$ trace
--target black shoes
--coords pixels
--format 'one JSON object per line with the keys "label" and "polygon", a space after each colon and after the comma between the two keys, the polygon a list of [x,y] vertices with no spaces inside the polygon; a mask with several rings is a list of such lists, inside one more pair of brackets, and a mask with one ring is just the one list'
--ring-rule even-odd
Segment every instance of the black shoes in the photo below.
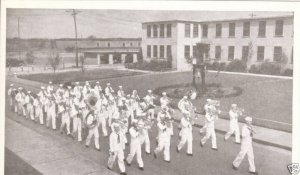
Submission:
{"label": "black shoes", "polygon": [[154,153],[153,155],[156,160],[157,156],[155,152]]}
{"label": "black shoes", "polygon": [[212,148],[212,150],[217,151],[219,150],[216,148]]}
{"label": "black shoes", "polygon": [[170,163],[172,162],[169,160],[170,161],[164,160],[165,162]]}
{"label": "black shoes", "polygon": [[177,146],[176,149],[177,153],[181,152],[180,151]]}
{"label": "black shoes", "polygon": [[239,169],[238,168],[232,164],[232,168],[235,170]]}
{"label": "black shoes", "polygon": [[200,142],[200,146],[203,147],[203,145],[201,141]]}
{"label": "black shoes", "polygon": [[139,170],[144,171],[144,168],[143,167],[139,167]]}
{"label": "black shoes", "polygon": [[258,172],[251,172],[249,171],[250,174],[253,174],[258,175]]}
{"label": "black shoes", "polygon": [[127,173],[125,172],[121,172],[120,175],[127,175]]}
{"label": "black shoes", "polygon": [[193,156],[193,154],[186,153],[186,155],[191,156]]}
{"label": "black shoes", "polygon": [[125,161],[127,166],[131,166],[131,165],[126,159]]}

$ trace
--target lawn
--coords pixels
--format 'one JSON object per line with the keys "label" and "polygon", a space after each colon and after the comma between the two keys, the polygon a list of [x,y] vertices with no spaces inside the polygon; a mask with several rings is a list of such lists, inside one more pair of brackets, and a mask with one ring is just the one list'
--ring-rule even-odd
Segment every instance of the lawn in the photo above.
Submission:
{"label": "lawn", "polygon": [[54,84],[58,84],[67,82],[71,82],[80,81],[80,82],[85,81],[98,80],[111,78],[136,75],[143,73],[128,71],[122,70],[102,69],[96,69],[94,70],[87,70],[84,72],[79,71],[75,71],[56,73],[45,73],[41,74],[21,75],[17,76],[20,78],[37,81],[45,83],[47,83],[51,80]]}
{"label": "lawn", "polygon": [[[220,83],[224,87],[230,87],[237,86],[242,88],[243,92],[240,96],[217,99],[221,101],[221,111],[227,112],[230,108],[230,104],[235,103],[245,109],[247,115],[249,115],[255,118],[255,124],[266,127],[288,131],[292,131],[292,92],[293,80],[287,79],[271,78],[241,75],[221,74],[216,77],[214,73],[208,73],[206,83]],[[58,74],[54,76],[51,74],[35,75],[27,76],[24,78],[45,82],[52,80],[57,83],[59,82],[72,81],[100,80],[102,86],[109,82],[112,84],[113,88],[117,88],[117,86],[122,85],[126,93],[130,93],[134,89],[138,90],[140,96],[144,96],[149,88],[150,89],[154,90],[160,87],[168,86],[177,84],[190,83],[192,80],[192,72],[164,73],[166,74],[146,74],[139,76],[129,76],[137,73],[123,71],[109,70],[101,70],[93,72],[86,72],[85,74],[81,74],[81,72],[71,72],[62,74]],[[203,107],[203,105],[206,99],[199,99],[192,102],[198,109]],[[109,79],[111,78],[121,76],[123,77]],[[223,117],[228,118],[228,116],[224,116]],[[56,79],[52,79],[53,76]],[[178,99],[174,99],[176,102]]]}

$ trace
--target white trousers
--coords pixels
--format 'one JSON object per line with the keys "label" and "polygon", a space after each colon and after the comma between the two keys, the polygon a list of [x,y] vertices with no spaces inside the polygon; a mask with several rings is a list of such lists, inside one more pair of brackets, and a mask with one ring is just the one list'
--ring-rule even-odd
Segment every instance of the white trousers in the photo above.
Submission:
{"label": "white trousers", "polygon": [[31,118],[29,119],[34,120],[34,109],[32,104],[27,104],[26,108],[27,106],[26,113],[26,118]]}
{"label": "white trousers", "polygon": [[126,159],[129,164],[131,164],[132,160],[136,154],[136,156],[138,164],[139,167],[143,167],[144,165],[142,158],[141,148],[141,144],[140,144],[139,140],[135,140],[137,141],[132,141],[130,145],[130,152],[127,157],[127,159]]}
{"label": "white trousers", "polygon": [[158,145],[156,149],[154,151],[155,155],[156,154],[162,151],[163,150],[164,150],[163,155],[164,153],[164,160],[166,161],[170,161],[170,138],[159,138],[158,141]]}
{"label": "white trousers", "polygon": [[99,117],[99,126],[101,123],[102,132],[104,137],[105,135],[105,138],[108,134],[106,124],[106,117],[103,115]]}
{"label": "white trousers", "polygon": [[255,168],[254,157],[252,143],[248,143],[247,145],[242,143],[241,148],[241,150],[233,162],[233,164],[235,167],[239,167],[240,164],[244,158],[246,154],[247,154],[249,165],[249,171],[251,172],[255,172],[256,170]]}
{"label": "white trousers", "polygon": [[185,144],[186,142],[187,144],[187,152],[188,154],[192,154],[192,142],[193,138],[192,137],[192,133],[183,133],[185,134],[181,134],[181,138],[179,143],[178,146],[178,150],[181,150],[182,148]]}
{"label": "white trousers", "polygon": [[94,136],[94,140],[96,149],[100,149],[99,140],[99,136],[98,127],[96,126],[93,128],[89,129],[88,135],[86,139],[86,145],[89,146],[90,144],[90,142],[93,136]]}
{"label": "white trousers", "polygon": [[201,139],[201,143],[204,144],[205,144],[207,140],[211,137],[212,144],[212,148],[216,149],[217,148],[216,137],[215,128],[209,127],[207,128],[206,129],[206,135]]}
{"label": "white trousers", "polygon": [[124,152],[121,148],[121,150],[115,151],[113,155],[111,152],[108,160],[108,164],[107,166],[111,169],[112,169],[116,158],[118,158],[118,165],[121,172],[123,173],[127,170],[125,170],[124,159]]}
{"label": "white trousers", "polygon": [[145,142],[145,152],[149,154],[151,153],[150,150],[150,141],[148,133],[148,131],[144,131],[142,136],[141,134],[140,137],[141,144],[142,146]]}
{"label": "white trousers", "polygon": [[36,120],[40,120],[39,121],[42,126],[44,123],[43,115],[43,111],[41,107],[36,107],[35,110],[35,114]]}
{"label": "white trousers", "polygon": [[62,114],[60,130],[62,132],[65,125],[66,127],[67,133],[69,136],[70,132],[70,116],[67,114]]}
{"label": "white trousers", "polygon": [[238,124],[230,124],[230,128],[229,130],[225,135],[225,140],[226,140],[233,134],[235,134],[235,141],[236,143],[240,143],[240,132]]}
{"label": "white trousers", "polygon": [[56,117],[55,113],[51,112],[48,112],[47,115],[46,122],[46,126],[49,127],[50,127],[51,122],[52,124],[52,129],[54,129],[55,131],[56,127]]}
{"label": "white trousers", "polygon": [[82,129],[82,123],[81,118],[77,117],[74,117],[73,120],[73,130],[72,132],[74,136],[77,131],[77,138],[79,142],[82,141],[82,137],[81,133]]}
{"label": "white trousers", "polygon": [[131,125],[135,117],[134,116],[134,110],[132,109],[128,109],[127,114],[128,120],[130,117],[131,121]]}

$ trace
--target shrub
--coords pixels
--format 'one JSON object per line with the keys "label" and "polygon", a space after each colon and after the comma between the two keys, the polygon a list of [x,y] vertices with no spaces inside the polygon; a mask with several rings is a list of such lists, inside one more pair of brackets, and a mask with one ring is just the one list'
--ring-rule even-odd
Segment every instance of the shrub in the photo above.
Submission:
{"label": "shrub", "polygon": [[163,71],[169,68],[169,64],[168,61],[164,60],[152,60],[149,62],[141,60],[135,63],[129,63],[125,64],[125,67],[129,69],[138,69],[142,70],[159,71]]}
{"label": "shrub", "polygon": [[247,67],[247,66],[246,62],[242,60],[235,59],[229,63],[226,67],[226,71],[235,72],[245,72],[245,71]]}
{"label": "shrub", "polygon": [[266,62],[263,62],[260,66],[260,73],[263,74],[278,75],[280,74],[281,67],[279,63],[264,61]]}
{"label": "shrub", "polygon": [[260,72],[260,66],[258,65],[253,64],[253,66],[252,64],[249,70],[250,73],[254,73],[259,74]]}
{"label": "shrub", "polygon": [[291,69],[285,69],[284,73],[282,74],[285,76],[293,76],[293,70]]}
{"label": "shrub", "polygon": [[9,58],[11,59],[7,59],[6,62],[6,67],[18,67],[24,65],[24,61],[22,60],[17,59],[13,58]]}
{"label": "shrub", "polygon": [[206,67],[207,65],[207,69],[212,70],[225,70],[226,64],[225,62],[221,62],[221,63],[217,61],[215,61],[211,64],[207,64]]}

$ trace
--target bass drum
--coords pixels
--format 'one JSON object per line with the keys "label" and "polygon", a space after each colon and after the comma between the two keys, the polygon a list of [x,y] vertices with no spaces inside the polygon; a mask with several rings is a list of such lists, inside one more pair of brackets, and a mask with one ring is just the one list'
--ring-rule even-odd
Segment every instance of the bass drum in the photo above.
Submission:
{"label": "bass drum", "polygon": [[190,94],[188,95],[190,95],[190,99],[193,100],[195,100],[197,97],[197,92],[195,90],[191,90]]}
{"label": "bass drum", "polygon": [[91,111],[88,113],[87,114],[84,121],[86,127],[90,129],[94,128],[97,124],[96,115],[95,117],[94,111]]}

